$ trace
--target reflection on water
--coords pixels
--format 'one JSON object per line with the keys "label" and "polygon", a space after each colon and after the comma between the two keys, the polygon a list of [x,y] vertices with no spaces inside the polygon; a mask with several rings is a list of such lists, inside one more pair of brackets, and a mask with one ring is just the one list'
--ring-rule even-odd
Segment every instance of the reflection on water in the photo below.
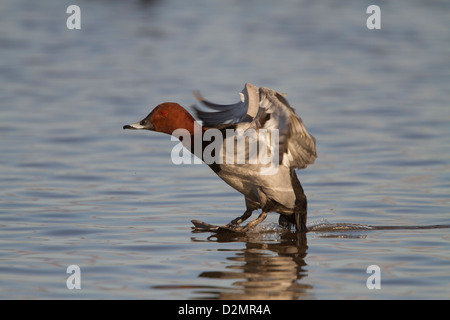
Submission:
{"label": "reflection on water", "polygon": [[226,257],[227,262],[226,271],[203,271],[198,277],[214,279],[232,279],[232,286],[227,290],[219,290],[215,292],[209,292],[210,296],[203,296],[204,298],[223,299],[296,299],[300,297],[305,297],[312,293],[307,291],[312,287],[306,284],[302,284],[301,279],[308,274],[304,267],[307,248],[306,238],[293,233],[284,233],[276,243],[257,241],[265,234],[257,234],[238,237],[226,234],[209,237],[209,241],[223,242],[238,241],[245,243],[245,247]]}
{"label": "reflection on water", "polygon": [[[191,238],[192,243],[214,243],[218,245],[213,250],[222,253],[222,259],[221,270],[205,269],[196,276],[200,279],[209,279],[215,284],[205,285],[159,285],[152,288],[159,290],[187,290],[192,291],[191,298],[200,299],[255,300],[280,299],[286,300],[297,299],[315,299],[315,285],[311,283],[308,265],[308,237],[314,241],[319,238],[327,241],[358,240],[365,241],[370,234],[378,231],[401,230],[428,230],[449,229],[450,225],[406,226],[373,226],[350,223],[330,223],[323,219],[308,224],[308,234],[299,234],[285,230],[277,225],[272,223],[259,225],[255,231],[244,234],[240,234],[224,232],[214,234],[193,232],[196,236]],[[365,287],[365,268],[369,266],[369,261],[358,270],[350,267],[347,272],[353,276],[359,277],[360,286],[359,291]],[[237,249],[222,248],[222,244],[238,243],[243,244]],[[327,249],[319,248],[318,252],[334,251],[331,245],[326,244]],[[343,250],[341,260],[346,260],[347,253]],[[325,280],[318,282],[318,286],[324,286]],[[353,298],[363,298],[368,296],[356,295]],[[427,246],[427,240],[424,239],[422,245]],[[363,242],[357,242],[356,249]],[[365,250],[366,244],[359,250]],[[419,236],[413,232],[412,237]],[[197,237],[201,233],[205,237]],[[402,252],[406,257],[408,252]]]}
{"label": "reflection on water", "polygon": [[[198,276],[202,278],[207,278],[219,280],[232,280],[228,287],[200,287],[190,286],[197,298],[212,299],[226,299],[230,300],[237,299],[256,300],[279,299],[287,300],[303,298],[314,299],[313,285],[303,282],[301,279],[308,276],[306,257],[308,248],[306,234],[298,234],[280,230],[272,231],[258,231],[243,235],[228,233],[220,233],[208,236],[205,240],[199,240],[194,237],[192,241],[196,242],[207,241],[220,243],[235,242],[242,242],[245,246],[238,250],[223,250],[228,253],[225,258],[227,262],[224,272],[211,270],[201,272]],[[408,230],[445,229],[450,228],[450,225],[416,226],[372,226],[348,223],[330,223],[322,222],[308,226],[309,234],[316,238],[332,239],[365,239],[369,230]],[[267,228],[278,228],[272,226]],[[155,287],[161,289],[165,287]]]}

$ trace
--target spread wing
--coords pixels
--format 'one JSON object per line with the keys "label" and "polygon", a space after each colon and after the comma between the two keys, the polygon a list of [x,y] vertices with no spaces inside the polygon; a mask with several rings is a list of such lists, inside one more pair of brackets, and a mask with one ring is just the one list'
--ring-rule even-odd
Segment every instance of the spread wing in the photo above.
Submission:
{"label": "spread wing", "polygon": [[196,97],[203,106],[204,111],[197,105],[192,106],[198,118],[203,121],[203,126],[214,127],[219,127],[225,124],[236,124],[236,129],[241,129],[245,130],[251,127],[258,129],[278,130],[279,136],[279,156],[280,164],[290,167],[301,169],[314,162],[317,156],[315,138],[309,134],[301,119],[290,106],[283,94],[268,88],[263,87],[259,88],[247,83],[241,93],[241,101],[237,103],[228,105],[218,105],[205,100],[199,93],[195,93]]}
{"label": "spread wing", "polygon": [[204,99],[198,91],[194,91],[194,97],[208,110],[204,111],[196,105],[192,106],[198,118],[202,121],[204,126],[213,126],[221,124],[225,124],[245,122],[249,122],[253,120],[257,114],[259,107],[258,103],[259,99],[258,94],[258,88],[250,84],[246,84],[245,87],[240,94],[241,98],[241,101],[234,104],[225,105],[215,104]]}

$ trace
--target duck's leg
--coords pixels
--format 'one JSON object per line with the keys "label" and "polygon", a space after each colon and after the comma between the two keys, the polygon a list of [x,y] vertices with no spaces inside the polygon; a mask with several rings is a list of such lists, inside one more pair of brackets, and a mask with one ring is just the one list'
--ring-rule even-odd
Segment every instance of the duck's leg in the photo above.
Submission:
{"label": "duck's leg", "polygon": [[[240,226],[236,224],[232,225],[231,222],[227,227],[231,230],[232,230],[236,232],[246,232],[252,228],[253,228],[259,224],[266,219],[268,212],[270,212],[273,205],[271,201],[269,201],[262,209],[262,213],[254,220],[250,222],[246,225],[244,226]],[[241,222],[250,217],[251,213],[251,212],[255,209],[248,205],[247,206],[247,210],[242,217],[237,218],[238,220],[243,217],[246,218],[241,221]]]}
{"label": "duck's leg", "polygon": [[306,224],[307,218],[307,199],[303,189],[294,169],[291,169],[291,181],[296,197],[294,210],[294,214],[296,229],[297,232],[305,233],[307,230]]}
{"label": "duck's leg", "polygon": [[238,226],[243,222],[249,218],[252,214],[253,210],[252,210],[248,208],[247,209],[242,216],[236,218],[229,223],[226,225],[230,227],[237,226]]}
{"label": "duck's leg", "polygon": [[[234,220],[225,226],[221,227],[221,228],[236,232],[246,232],[252,228],[253,228],[259,224],[263,221],[264,221],[267,216],[267,211],[262,210],[264,211],[254,220],[253,220],[246,225],[244,226],[240,226],[239,224],[235,224],[232,222],[239,219],[243,217],[240,217]],[[250,213],[244,220],[248,218],[251,214],[251,213]]]}
{"label": "duck's leg", "polygon": [[243,229],[239,231],[245,232],[256,226],[266,219],[268,213],[266,212],[268,211],[263,210],[263,212],[254,220],[250,222],[242,228]]}
{"label": "duck's leg", "polygon": [[249,218],[254,210],[259,209],[255,205],[250,199],[246,198],[245,199],[246,210],[242,216],[236,218],[226,225],[226,226],[230,227],[234,227],[238,226],[243,222]]}
{"label": "duck's leg", "polygon": [[[195,231],[200,232],[208,231],[219,232],[227,231],[236,232],[244,232],[254,225],[256,225],[260,222],[255,222],[252,224],[249,223],[250,226],[241,227],[240,224],[246,220],[251,216],[253,211],[257,209],[246,199],[246,210],[242,216],[236,218],[230,222],[226,225],[221,226],[213,225],[203,222],[199,220],[190,220],[194,225]],[[264,220],[265,216],[264,218],[260,221]],[[255,219],[257,220],[261,218]]]}

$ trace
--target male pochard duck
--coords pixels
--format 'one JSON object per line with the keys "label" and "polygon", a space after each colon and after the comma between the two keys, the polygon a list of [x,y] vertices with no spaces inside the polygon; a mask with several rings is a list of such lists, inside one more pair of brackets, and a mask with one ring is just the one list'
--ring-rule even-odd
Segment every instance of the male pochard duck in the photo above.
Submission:
{"label": "male pochard duck", "polygon": [[[228,105],[218,105],[205,100],[198,92],[194,94],[202,106],[192,106],[202,125],[197,122],[189,112],[177,103],[168,102],[160,104],[142,121],[129,125],[125,125],[123,129],[143,129],[165,133],[171,135],[178,129],[184,129],[191,137],[190,141],[184,141],[180,138],[186,148],[208,164],[212,170],[228,184],[245,196],[246,210],[243,215],[233,220],[223,228],[240,232],[245,232],[263,221],[269,212],[280,213],[279,224],[288,228],[296,227],[297,232],[306,232],[307,199],[295,171],[315,162],[317,155],[314,137],[308,133],[301,119],[289,105],[283,94],[267,88],[255,86],[247,83],[241,93],[241,101]],[[233,148],[232,161],[226,161],[228,141],[236,141],[239,136],[247,136],[247,147],[252,141],[258,144],[257,155],[264,149],[278,162],[270,163],[260,160],[264,158],[256,157],[256,161],[250,161],[250,152],[246,149],[244,163],[237,161],[233,156],[238,152]],[[212,129],[221,134],[219,153],[214,159],[220,161],[206,161],[205,150],[211,150],[212,143],[217,143],[216,139],[206,138],[205,132]],[[260,216],[243,227],[239,225],[251,216],[252,212],[258,209],[262,209]],[[199,140],[195,137],[198,133],[205,138]],[[229,131],[235,132],[234,136],[228,136]],[[268,139],[276,133],[277,139]],[[267,135],[268,129],[272,134]]]}

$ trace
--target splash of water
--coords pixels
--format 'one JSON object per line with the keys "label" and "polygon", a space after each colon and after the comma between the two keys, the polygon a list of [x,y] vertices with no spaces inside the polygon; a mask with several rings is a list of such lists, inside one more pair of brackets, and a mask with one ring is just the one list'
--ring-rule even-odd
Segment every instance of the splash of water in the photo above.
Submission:
{"label": "splash of water", "polygon": [[[307,227],[308,232],[323,232],[346,231],[378,230],[400,230],[423,229],[435,229],[450,228],[450,225],[432,225],[410,226],[373,226],[365,224],[351,223],[331,223],[326,219],[322,218],[322,219],[315,220],[308,222]],[[271,223],[267,224],[262,224],[253,230],[253,232],[264,233],[274,233],[287,232],[288,230],[281,226],[275,223]]]}
{"label": "splash of water", "polygon": [[373,227],[369,225],[352,223],[331,223],[329,222],[325,219],[319,219],[319,220],[308,223],[307,227],[308,231],[324,232],[331,231],[342,231],[363,230],[373,230]]}

